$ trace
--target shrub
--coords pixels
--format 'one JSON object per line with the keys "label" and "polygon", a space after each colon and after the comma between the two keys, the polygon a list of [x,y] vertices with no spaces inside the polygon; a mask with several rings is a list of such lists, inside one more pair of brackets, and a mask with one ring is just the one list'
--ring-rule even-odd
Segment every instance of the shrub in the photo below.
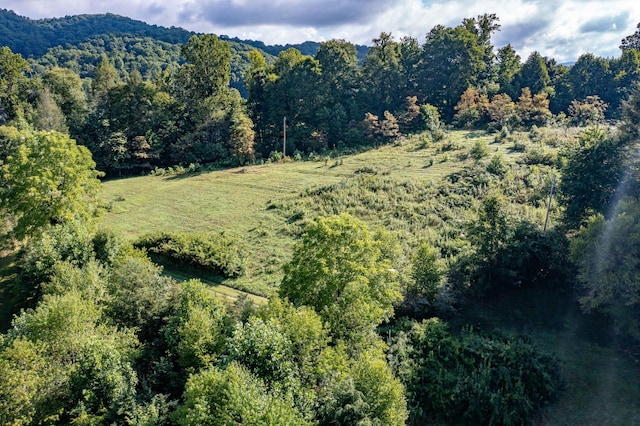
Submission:
{"label": "shrub", "polygon": [[476,141],[470,152],[470,154],[475,160],[479,160],[487,156],[488,156],[489,152],[487,144],[485,141],[479,140],[480,141]]}
{"label": "shrub", "polygon": [[508,166],[503,157],[500,153],[496,153],[488,163],[486,168],[489,173],[499,176],[503,176],[508,170]]}
{"label": "shrub", "polygon": [[33,303],[40,297],[40,285],[48,280],[52,275],[54,265],[59,262],[68,262],[76,266],[83,266],[93,258],[93,250],[90,232],[83,223],[77,222],[57,225],[42,233],[37,239],[33,239],[25,248],[21,263],[21,272],[14,295],[17,306],[24,306],[28,299]]}
{"label": "shrub", "polygon": [[531,165],[536,164],[540,164],[552,166],[557,162],[557,153],[549,149],[546,149],[542,146],[534,146],[527,148],[521,160],[526,164]]}
{"label": "shrub", "polygon": [[207,233],[176,234],[162,231],[145,235],[135,243],[136,247],[147,249],[150,253],[159,255],[178,264],[185,264],[199,268],[227,277],[236,277],[243,274],[245,265],[244,249],[238,241],[223,234]]}
{"label": "shrub", "polygon": [[527,424],[541,407],[553,400],[561,391],[563,384],[558,361],[553,357],[540,351],[525,339],[520,337],[486,336],[467,328],[460,336],[452,335],[446,324],[435,318],[418,323],[405,321],[398,326],[390,342],[389,362],[395,373],[405,385],[410,413],[409,424],[429,424],[436,420],[454,424],[485,424],[500,425]]}

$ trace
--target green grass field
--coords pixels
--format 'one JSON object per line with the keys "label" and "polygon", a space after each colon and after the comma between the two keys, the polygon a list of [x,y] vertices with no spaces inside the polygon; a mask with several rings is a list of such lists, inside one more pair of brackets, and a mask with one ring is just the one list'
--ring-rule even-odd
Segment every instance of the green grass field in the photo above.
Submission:
{"label": "green grass field", "polygon": [[[167,230],[182,232],[218,230],[237,237],[246,244],[249,251],[246,274],[242,278],[221,281],[215,291],[233,301],[245,291],[266,297],[274,293],[282,276],[281,267],[291,256],[293,245],[308,221],[321,214],[349,211],[364,219],[372,226],[383,226],[395,232],[405,248],[422,239],[427,239],[439,228],[447,226],[447,221],[460,220],[460,209],[454,206],[448,211],[434,200],[438,192],[436,187],[447,175],[473,168],[475,160],[469,156],[471,148],[479,141],[487,142],[489,156],[479,161],[486,162],[498,151],[512,164],[523,155],[521,150],[515,150],[512,142],[494,143],[495,136],[479,132],[451,132],[444,143],[424,145],[418,135],[399,143],[352,155],[315,161],[285,162],[179,176],[148,176],[104,182],[104,195],[111,208],[101,221],[101,225],[133,238],[153,230]],[[544,411],[538,425],[640,425],[640,367],[620,353],[611,339],[589,337],[589,325],[569,299],[554,294],[520,295],[490,302],[461,317],[481,326],[526,333],[540,346],[556,354],[562,363],[567,385],[561,399]],[[537,205],[527,207],[530,216],[543,223],[545,202],[543,195]],[[387,183],[393,186],[390,190],[376,187]],[[526,133],[515,137],[528,141]],[[367,180],[367,176],[375,176],[375,180]]]}
{"label": "green grass field", "polygon": [[[247,273],[241,278],[223,282],[227,285],[262,295],[270,295],[280,282],[282,265],[290,258],[293,244],[305,221],[296,221],[297,205],[303,205],[307,219],[322,212],[313,200],[304,200],[304,191],[339,183],[364,174],[373,174],[401,182],[411,182],[417,186],[427,186],[440,181],[445,176],[472,164],[474,160],[467,158],[470,148],[479,140],[490,143],[494,137],[480,132],[454,132],[447,139],[453,148],[443,153],[436,143],[423,148],[419,137],[407,139],[394,146],[388,146],[349,156],[320,160],[268,164],[182,176],[149,176],[109,181],[104,184],[104,197],[110,205],[110,211],[102,220],[102,225],[132,238],[157,229],[179,232],[208,231],[221,231],[239,238],[246,243],[249,250]],[[490,144],[490,153],[499,151],[509,156],[509,144]],[[386,225],[383,218],[371,218],[375,225]]]}

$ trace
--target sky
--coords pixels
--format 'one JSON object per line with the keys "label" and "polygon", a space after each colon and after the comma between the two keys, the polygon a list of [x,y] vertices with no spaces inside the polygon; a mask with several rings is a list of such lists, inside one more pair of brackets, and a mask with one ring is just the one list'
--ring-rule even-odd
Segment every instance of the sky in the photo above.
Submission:
{"label": "sky", "polygon": [[510,43],[524,61],[534,50],[561,63],[575,61],[581,54],[590,53],[606,58],[620,57],[619,46],[622,38],[635,32],[640,21],[640,2],[631,0],[346,0],[0,0],[0,7],[34,19],[60,17],[79,14],[114,13],[156,25],[181,27],[191,31],[263,41],[267,44],[281,44],[342,39],[358,44],[371,45],[371,40],[384,32],[390,33],[397,40],[404,36],[411,36],[423,44],[426,34],[436,25],[457,26],[463,19],[494,12],[499,18],[500,31],[493,35],[493,44],[498,48]]}

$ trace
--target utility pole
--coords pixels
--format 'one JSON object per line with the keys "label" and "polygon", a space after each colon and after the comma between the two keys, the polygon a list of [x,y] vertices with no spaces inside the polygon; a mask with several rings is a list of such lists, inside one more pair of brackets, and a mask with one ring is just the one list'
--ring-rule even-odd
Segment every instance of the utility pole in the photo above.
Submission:
{"label": "utility pole", "polygon": [[552,198],[554,197],[554,193],[556,180],[556,176],[554,174],[550,190],[549,198],[548,202],[546,215],[544,224],[543,231],[546,231],[548,222],[549,215],[551,204]]}
{"label": "utility pole", "polygon": [[286,116],[284,116],[283,119],[283,161],[285,157],[286,159],[286,141],[287,137],[286,132]]}

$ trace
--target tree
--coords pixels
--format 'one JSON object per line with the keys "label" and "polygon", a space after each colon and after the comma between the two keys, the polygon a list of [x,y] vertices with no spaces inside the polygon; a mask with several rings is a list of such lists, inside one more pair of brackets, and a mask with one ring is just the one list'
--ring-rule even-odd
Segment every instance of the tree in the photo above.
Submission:
{"label": "tree", "polygon": [[584,311],[598,311],[610,314],[619,332],[640,341],[640,266],[639,262],[640,254],[637,243],[640,239],[640,205],[637,199],[628,196],[616,206],[614,214],[606,221],[602,215],[591,216],[571,244],[571,258],[578,265],[579,271],[578,278],[582,284],[584,293],[579,300]]}
{"label": "tree", "polygon": [[262,381],[254,376],[249,370],[235,363],[231,363],[224,369],[213,367],[191,376],[187,382],[184,394],[184,404],[178,408],[174,418],[177,423],[182,426],[211,426],[254,425],[269,426],[292,425],[306,426],[313,424],[306,419],[293,407],[293,403],[284,396],[274,392],[270,392]]}
{"label": "tree", "polygon": [[98,207],[98,196],[100,185],[98,177],[102,174],[95,170],[95,165],[87,148],[78,145],[66,135],[56,132],[26,131],[17,132],[14,136],[20,137],[20,144],[1,167],[0,172],[4,184],[0,190],[0,208],[5,208],[15,219],[14,235],[20,239],[37,233],[43,228],[55,223],[63,223],[73,220],[89,221],[95,215]]}
{"label": "tree", "polygon": [[[269,303],[256,312],[256,316],[268,324],[273,324],[291,346],[289,350],[292,356],[291,361],[296,365],[296,373],[304,385],[310,388],[318,385],[323,380],[325,375],[322,369],[322,359],[328,350],[330,341],[329,331],[325,326],[321,318],[312,308],[305,306],[295,307],[290,303],[274,296],[270,298]],[[241,358],[237,362],[243,362]]]}
{"label": "tree", "polygon": [[516,111],[521,124],[528,128],[534,125],[542,126],[550,119],[552,115],[549,109],[549,102],[547,93],[541,92],[534,95],[531,92],[528,87],[524,87],[518,101],[515,106]]}
{"label": "tree", "polygon": [[478,35],[474,32],[469,31],[464,25],[453,28],[446,28],[442,26],[435,26],[427,35],[427,39],[423,47],[422,59],[423,71],[421,80],[427,102],[438,107],[446,119],[450,119],[454,113],[454,107],[465,90],[475,85],[479,76],[485,69],[485,47],[479,43]]}
{"label": "tree", "polygon": [[34,92],[30,86],[32,86],[26,74],[30,69],[29,63],[18,54],[14,54],[11,49],[5,46],[0,48],[0,124],[24,116],[25,110],[28,108],[30,99]]}
{"label": "tree", "polygon": [[189,280],[183,284],[181,291],[178,296],[176,312],[169,318],[167,326],[164,331],[171,355],[184,370],[194,372],[208,366],[222,353],[224,341],[224,319],[226,315],[226,311],[224,307],[206,287],[199,280]]}
{"label": "tree", "polygon": [[438,250],[426,243],[422,243],[418,249],[412,262],[412,267],[411,276],[414,282],[409,286],[408,290],[411,295],[417,297],[423,297],[431,301],[435,299],[445,273],[445,269],[443,264],[439,257]]}
{"label": "tree", "polygon": [[114,66],[105,54],[103,54],[100,61],[94,69],[93,76],[91,83],[91,93],[94,104],[98,103],[102,97],[106,95],[110,90],[120,84],[120,79]]}
{"label": "tree", "polygon": [[485,90],[490,91],[494,90],[498,69],[496,65],[496,58],[491,41],[492,34],[500,30],[499,17],[495,14],[485,14],[472,18],[467,18],[463,20],[462,25],[471,32],[477,35],[478,44],[484,51],[483,56],[484,68],[478,78],[477,85]]}
{"label": "tree", "polygon": [[566,154],[567,160],[563,170],[562,177],[558,190],[560,202],[565,206],[564,219],[565,225],[572,229],[578,229],[583,222],[590,216],[597,213],[605,214],[609,208],[618,187],[623,177],[623,169],[624,147],[622,143],[604,130],[597,127],[591,127],[581,134],[578,145]]}
{"label": "tree", "polygon": [[620,46],[619,46],[621,50],[625,51],[630,50],[640,50],[640,23],[638,23],[636,32],[633,34],[625,37],[622,41]]}
{"label": "tree", "polygon": [[372,111],[375,115],[379,115],[386,111],[396,111],[400,109],[407,94],[403,90],[401,62],[401,45],[394,40],[391,34],[382,32],[378,38],[373,39],[373,45],[369,50],[362,67],[362,76],[365,83],[363,87],[365,102],[365,109]]}
{"label": "tree", "polygon": [[348,215],[344,214],[339,216],[319,219],[309,225],[301,241],[296,245],[292,259],[284,268],[285,275],[280,287],[280,295],[289,299],[295,306],[306,305],[312,307],[329,324],[332,335],[350,342],[366,343],[373,334],[376,326],[393,315],[393,305],[401,300],[396,274],[392,268],[392,259],[386,257],[382,245],[384,240],[371,234],[364,223]]}
{"label": "tree", "polygon": [[68,133],[68,129],[65,116],[49,91],[46,87],[41,93],[36,106],[35,115],[35,125],[38,130],[49,131],[56,131],[62,133]]}
{"label": "tree", "polygon": [[183,100],[190,103],[196,100],[203,100],[228,90],[230,79],[230,66],[231,54],[229,44],[220,40],[216,35],[206,34],[201,36],[193,35],[180,51],[188,63],[181,67],[179,75],[179,82],[183,85],[185,90]]}
{"label": "tree", "polygon": [[[2,412],[0,416],[12,424],[74,423],[82,418],[109,423],[121,423],[134,402],[137,377],[131,366],[136,353],[137,339],[129,332],[103,324],[101,309],[97,303],[78,291],[71,290],[62,294],[46,295],[35,309],[22,312],[12,323],[12,328],[6,336],[0,349],[0,372],[5,382],[13,383],[15,387],[0,386],[0,401],[20,401],[26,405],[15,412]],[[21,357],[19,364],[16,355]]]}
{"label": "tree", "polygon": [[518,92],[525,88],[529,88],[530,92],[534,94],[540,93],[542,91],[550,85],[551,81],[545,59],[537,52],[532,52],[516,76],[517,93]]}
{"label": "tree", "polygon": [[255,151],[254,146],[255,133],[253,129],[253,124],[250,118],[244,113],[240,111],[237,111],[231,114],[231,127],[230,141],[232,155],[242,164],[249,162],[254,159],[254,155]]}
{"label": "tree", "polygon": [[44,86],[49,89],[50,92],[67,119],[67,124],[73,136],[77,135],[88,113],[88,105],[82,82],[79,75],[68,69],[55,67],[44,74],[42,78]]}
{"label": "tree", "polygon": [[607,109],[607,104],[596,95],[592,96],[587,96],[583,101],[573,100],[569,106],[568,111],[568,115],[570,118],[570,123],[575,126],[590,126],[603,124],[605,119],[605,112]]}
{"label": "tree", "polygon": [[124,256],[111,268],[107,286],[110,296],[106,308],[107,314],[112,318],[113,322],[127,328],[136,329],[141,333],[146,333],[159,327],[163,317],[168,314],[170,298],[176,290],[174,282],[168,277],[162,275],[160,267],[141,255],[135,256]]}
{"label": "tree", "polygon": [[356,47],[351,43],[341,40],[331,40],[321,44],[315,57],[321,68],[321,72],[319,84],[320,93],[318,99],[318,129],[325,132],[329,143],[334,144],[343,141],[351,122],[361,116],[360,110],[362,106],[358,104],[358,94],[361,86]]}
{"label": "tree", "polygon": [[483,124],[489,103],[488,98],[485,94],[480,94],[476,88],[467,88],[462,94],[458,102],[454,108],[455,112],[454,120],[459,127],[472,128],[479,124]]}
{"label": "tree", "polygon": [[497,58],[498,62],[497,80],[501,92],[508,94],[512,99],[517,95],[517,91],[514,87],[514,79],[520,70],[521,66],[520,58],[510,44],[509,44],[498,50]]}
{"label": "tree", "polygon": [[568,71],[566,78],[571,87],[572,99],[580,101],[595,95],[602,99],[607,104],[614,104],[614,110],[621,104],[617,99],[618,95],[615,91],[614,75],[610,69],[610,61],[604,58],[595,57],[593,54],[585,54],[580,56],[576,62]]}
{"label": "tree", "polygon": [[640,80],[640,50],[631,49],[633,50],[624,50],[620,58],[611,62],[610,68],[614,76],[614,82],[617,98],[624,100],[629,98],[633,93],[635,87]]}
{"label": "tree", "polygon": [[507,94],[500,93],[493,96],[487,108],[488,113],[491,121],[497,124],[502,128],[508,128],[515,121],[517,121],[516,109],[516,105]]}

